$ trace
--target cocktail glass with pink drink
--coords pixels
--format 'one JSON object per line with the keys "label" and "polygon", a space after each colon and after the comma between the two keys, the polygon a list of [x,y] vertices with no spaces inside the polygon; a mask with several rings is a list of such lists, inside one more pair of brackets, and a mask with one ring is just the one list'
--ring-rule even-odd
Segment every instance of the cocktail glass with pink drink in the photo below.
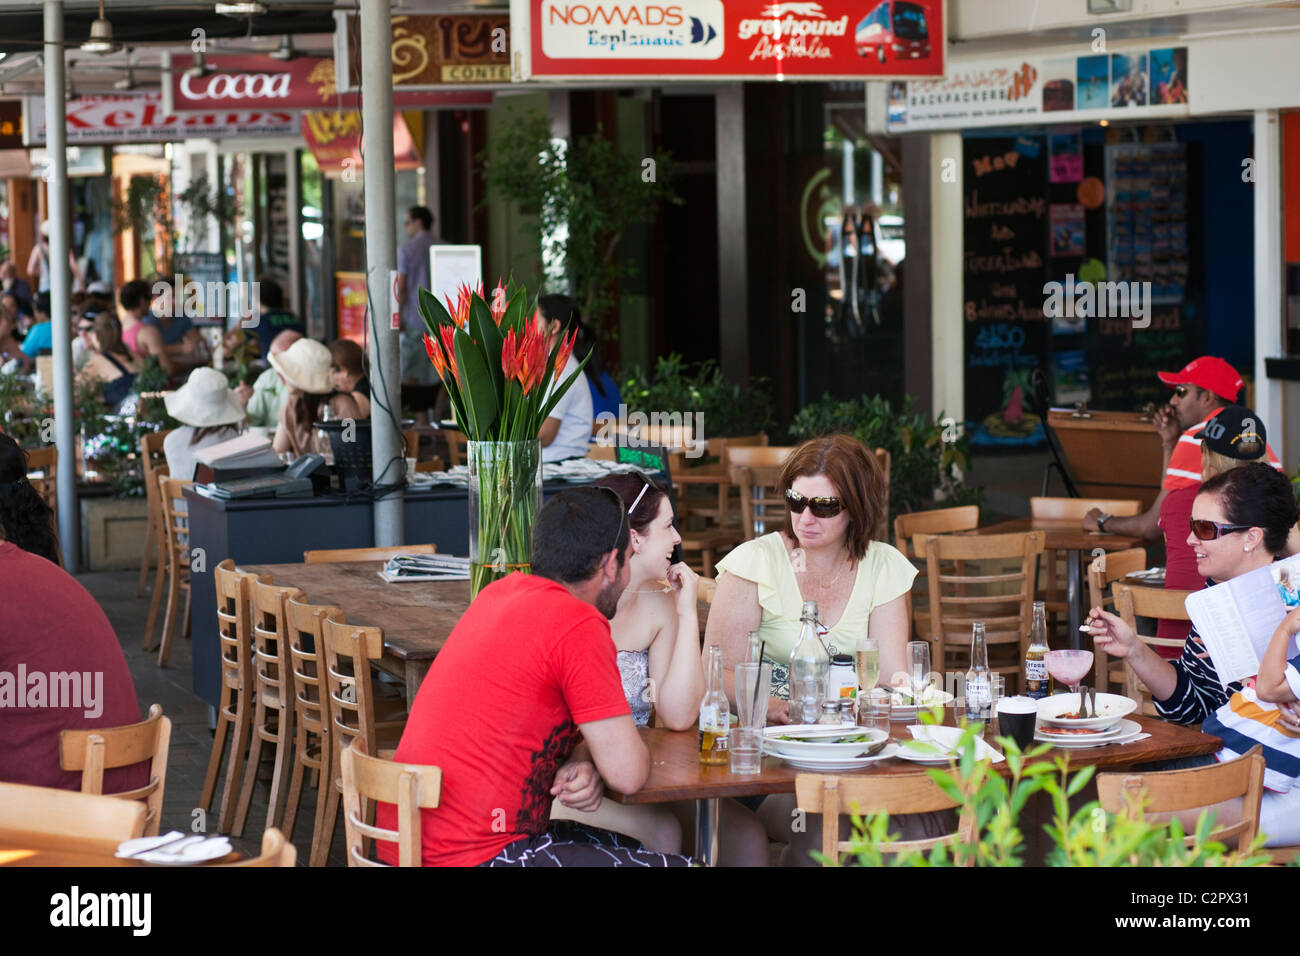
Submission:
{"label": "cocktail glass with pink drink", "polygon": [[1056,680],[1068,685],[1072,693],[1078,693],[1080,684],[1092,667],[1094,658],[1093,652],[1085,650],[1052,650],[1043,655],[1049,674]]}

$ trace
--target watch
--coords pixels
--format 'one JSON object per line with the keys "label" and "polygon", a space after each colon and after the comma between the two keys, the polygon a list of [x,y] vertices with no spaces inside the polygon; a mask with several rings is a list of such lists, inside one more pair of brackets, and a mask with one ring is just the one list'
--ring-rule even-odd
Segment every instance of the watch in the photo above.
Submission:
{"label": "watch", "polygon": [[1102,512],[1097,518],[1096,521],[1098,529],[1102,533],[1106,533],[1105,523],[1113,516],[1110,514]]}

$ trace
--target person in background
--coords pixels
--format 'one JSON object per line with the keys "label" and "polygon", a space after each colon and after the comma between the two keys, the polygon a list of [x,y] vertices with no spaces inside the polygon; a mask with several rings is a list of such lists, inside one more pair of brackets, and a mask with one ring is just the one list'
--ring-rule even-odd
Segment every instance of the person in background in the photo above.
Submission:
{"label": "person in background", "polygon": [[79,321],[78,332],[88,331],[90,350],[79,374],[87,380],[100,382],[103,401],[114,411],[129,394],[142,367],[142,360],[130,352],[122,341],[120,323],[110,312],[99,312],[92,321],[83,316]]}
{"label": "person in background", "polygon": [[[61,731],[114,727],[138,722],[141,717],[129,669],[117,638],[102,608],[80,583],[59,566],[51,510],[28,481],[26,455],[11,437],[0,434],[0,525],[4,526],[0,549],[0,673],[16,675],[22,666],[30,674],[76,674],[80,676],[81,700],[48,699],[32,707],[25,697],[0,709],[0,781],[79,791],[82,773],[63,771],[60,766],[60,735]],[[104,793],[117,793],[141,787],[148,782],[148,763],[104,771]]]}
{"label": "person in background", "polygon": [[[50,252],[48,240],[50,226],[48,218],[41,223],[39,236],[32,249],[27,266],[27,273],[37,284],[37,292],[50,292],[51,274],[49,258]],[[72,277],[72,286],[74,290],[84,289],[84,280],[74,252],[70,247],[68,255],[69,267]]]}
{"label": "person in background", "polygon": [[[628,709],[609,626],[631,574],[627,556],[630,537],[623,503],[610,489],[582,487],[559,492],[540,510],[533,530],[532,574],[513,573],[487,586],[458,621],[419,688],[393,760],[440,767],[447,782],[436,810],[420,810],[424,866],[686,866],[686,858],[648,851],[634,840],[572,822],[549,820],[553,800],[585,813],[599,809],[605,787],[622,794],[636,793],[648,779],[651,758]],[[397,829],[397,806],[379,802],[375,822],[379,828]],[[376,842],[376,852],[382,862],[397,863],[397,847],[390,842]],[[486,647],[509,647],[509,653],[483,653]]]}
{"label": "person in background", "polygon": [[0,290],[7,294],[12,293],[17,298],[30,301],[31,295],[30,284],[24,279],[19,277],[15,263],[10,259],[0,265]]}
{"label": "person in background", "polygon": [[21,349],[21,344],[16,335],[17,327],[17,311],[7,305],[5,299],[0,299],[0,364],[4,364],[14,359],[18,360],[21,366],[26,367],[29,361]]}
{"label": "person in background", "polygon": [[[552,462],[574,457],[585,457],[588,452],[594,425],[591,394],[584,371],[579,373],[577,378],[548,414],[539,434],[542,446],[542,462]],[[548,349],[552,349],[569,329],[577,314],[577,309],[572,299],[564,295],[552,294],[539,297],[537,305],[548,339]],[[561,371],[548,384],[548,392],[564,382],[573,372],[578,371],[580,360],[575,348],[569,355]]]}
{"label": "person in background", "polygon": [[350,395],[337,393],[330,377],[330,350],[314,339],[300,338],[283,352],[269,354],[272,367],[282,376],[290,391],[280,410],[273,445],[276,452],[289,452],[295,456],[322,451],[314,426],[326,408],[334,419],[358,419],[362,417],[356,403]]}
{"label": "person in background", "polygon": [[402,225],[409,239],[399,247],[397,269],[397,293],[402,325],[400,336],[401,358],[401,379],[404,383],[434,385],[439,381],[437,374],[429,360],[423,342],[426,329],[419,310],[418,293],[421,288],[429,289],[431,285],[429,248],[443,241],[433,232],[434,216],[425,206],[411,206]]}
{"label": "person in background", "polygon": [[[631,539],[627,563],[630,569],[629,583],[610,622],[624,693],[637,726],[647,726],[653,705],[656,726],[679,732],[695,728],[706,685],[699,652],[698,577],[686,563],[671,564],[671,554],[681,539],[674,527],[674,514],[668,493],[639,472],[602,478],[593,486],[613,489],[626,508]],[[566,819],[636,837],[649,849],[680,854],[683,833],[692,830],[696,809],[693,801],[672,804],[625,805],[605,800],[595,812],[581,812],[556,801],[551,808],[551,819]],[[755,815],[731,799],[720,802],[718,866],[768,866],[769,858],[767,831]]]}
{"label": "person in background", "polygon": [[193,479],[196,464],[195,453],[201,449],[237,437],[240,432],[239,424],[244,418],[244,410],[235,393],[228,388],[225,376],[214,368],[198,368],[191,373],[185,385],[176,391],[164,394],[166,411],[182,425],[169,433],[164,440],[164,450],[171,478]]}
{"label": "person in background", "polygon": [[48,292],[37,293],[33,303],[35,322],[28,330],[22,341],[22,351],[27,360],[24,364],[30,369],[38,356],[52,351],[53,346],[52,325],[50,311],[50,296]]}
{"label": "person in background", "polygon": [[118,300],[121,309],[120,318],[123,342],[129,350],[143,358],[147,354],[138,341],[138,337],[144,327],[143,319],[148,313],[151,300],[151,292],[149,284],[140,278],[126,282],[119,291]]}
{"label": "person in background", "polygon": [[591,354],[583,371],[590,390],[593,412],[593,435],[597,434],[602,426],[601,415],[618,420],[622,399],[618,384],[605,368],[603,344],[594,330],[580,319],[576,304],[572,309],[578,334],[573,354],[580,356]]}
{"label": "person in background", "polygon": [[[250,426],[270,428],[278,423],[281,411],[289,396],[289,387],[279,372],[273,366],[262,371],[251,387],[241,381],[234,391],[246,407],[247,421]],[[303,336],[295,330],[285,330],[277,335],[271,344],[268,357],[283,353]]]}
{"label": "person in background", "polygon": [[[175,315],[173,286],[160,280],[152,285],[143,282],[146,302],[150,302],[152,311],[146,309],[140,320],[142,327],[135,333],[133,350],[145,356],[157,355],[160,366],[171,376],[175,377],[191,369],[206,365],[211,357],[205,341],[188,316],[183,314]],[[131,331],[123,321],[124,337]]]}
{"label": "person in background", "polygon": [[370,403],[371,384],[364,370],[365,361],[364,353],[360,345],[350,339],[339,339],[330,345],[331,362],[330,371],[335,390],[340,393],[349,394],[356,403],[362,418],[370,418]]}
{"label": "person in background", "polygon": [[[1224,685],[1196,626],[1190,627],[1181,657],[1173,662],[1160,657],[1118,616],[1094,607],[1087,622],[1095,643],[1113,657],[1124,659],[1151,692],[1158,715],[1179,724],[1200,724],[1203,733],[1220,738],[1224,747],[1215,755],[1180,759],[1154,770],[1206,765],[1236,758],[1261,743],[1266,767],[1258,830],[1267,836],[1266,846],[1291,845],[1300,841],[1300,765],[1300,708],[1288,701],[1279,702],[1277,710],[1261,707],[1256,678]],[[1296,501],[1290,482],[1280,471],[1260,462],[1250,462],[1206,481],[1194,501],[1187,544],[1195,550],[1198,574],[1213,582],[1224,582],[1267,567],[1285,553],[1287,540],[1297,521]],[[1218,826],[1231,826],[1240,816],[1240,804],[1213,806]],[[1265,681],[1265,694],[1279,694],[1276,680]],[[1288,615],[1278,629],[1294,627],[1294,615]]]}
{"label": "person in background", "polygon": [[300,337],[306,334],[306,327],[303,321],[286,308],[283,289],[273,277],[263,275],[258,278],[258,298],[260,313],[255,329],[260,343],[260,355],[264,360],[267,356],[270,348],[277,336],[286,331],[296,332]]}
{"label": "person in background", "polygon": [[[1084,530],[1130,535],[1153,541],[1160,538],[1159,517],[1165,496],[1174,490],[1199,485],[1202,478],[1198,436],[1204,426],[1222,407],[1235,402],[1244,386],[1242,378],[1230,364],[1218,357],[1201,355],[1178,372],[1158,372],[1160,381],[1175,391],[1169,403],[1157,411],[1153,423],[1162,441],[1163,455],[1161,491],[1149,509],[1141,515],[1128,517],[1107,515],[1095,508],[1089,510],[1081,520]],[[1276,454],[1266,446],[1268,462],[1276,467],[1281,467]]]}

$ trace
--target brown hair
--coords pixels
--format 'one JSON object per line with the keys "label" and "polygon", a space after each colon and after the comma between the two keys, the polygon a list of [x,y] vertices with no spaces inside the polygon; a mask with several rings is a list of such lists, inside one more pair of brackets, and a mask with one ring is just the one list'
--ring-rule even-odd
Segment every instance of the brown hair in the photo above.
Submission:
{"label": "brown hair", "polygon": [[349,339],[338,339],[329,346],[332,363],[351,375],[363,375],[364,354],[360,345]]}
{"label": "brown hair", "polygon": [[98,342],[100,352],[105,355],[112,353],[130,358],[131,354],[123,344],[121,325],[117,318],[108,312],[101,312],[93,320],[93,330]]}
{"label": "brown hair", "polygon": [[[660,507],[660,501],[667,496],[667,492],[654,482],[638,473],[610,475],[593,483],[595,487],[607,487],[614,491],[622,501],[625,511],[635,505],[635,509],[628,517],[630,527],[640,534],[644,534],[657,515]],[[637,502],[638,494],[642,497]],[[643,495],[642,488],[646,489]]]}
{"label": "brown hair", "polygon": [[[835,434],[811,440],[796,447],[786,460],[778,481],[779,492],[783,497],[798,477],[825,475],[833,486],[849,518],[845,534],[845,543],[853,559],[861,560],[867,552],[885,494],[885,478],[876,456],[859,441],[846,434]],[[787,524],[784,533],[798,546],[798,539],[793,529],[793,519],[787,508]]]}

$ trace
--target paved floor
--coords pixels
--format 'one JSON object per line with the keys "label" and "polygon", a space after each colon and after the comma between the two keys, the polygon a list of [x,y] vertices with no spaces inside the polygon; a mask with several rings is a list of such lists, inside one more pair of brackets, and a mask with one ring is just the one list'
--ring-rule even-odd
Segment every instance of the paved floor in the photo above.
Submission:
{"label": "paved floor", "polygon": [[[149,606],[149,596],[136,598],[137,572],[105,572],[78,574],[78,580],[103,607],[121,642],[136,688],[143,717],[152,703],[159,703],[173,725],[160,833],[173,829],[188,831],[204,828],[214,833],[224,777],[219,779],[212,813],[203,814],[197,810],[214,736],[209,729],[208,707],[191,689],[192,662],[190,641],[174,635],[168,667],[158,668],[156,651],[147,653],[140,648]],[[249,856],[259,852],[269,794],[270,763],[264,762],[242,838],[232,838],[235,848]],[[305,787],[294,836],[300,866],[306,864],[309,854],[317,791]],[[346,865],[342,823],[338,824],[329,861],[330,865]],[[155,639],[161,625],[155,624]]]}

